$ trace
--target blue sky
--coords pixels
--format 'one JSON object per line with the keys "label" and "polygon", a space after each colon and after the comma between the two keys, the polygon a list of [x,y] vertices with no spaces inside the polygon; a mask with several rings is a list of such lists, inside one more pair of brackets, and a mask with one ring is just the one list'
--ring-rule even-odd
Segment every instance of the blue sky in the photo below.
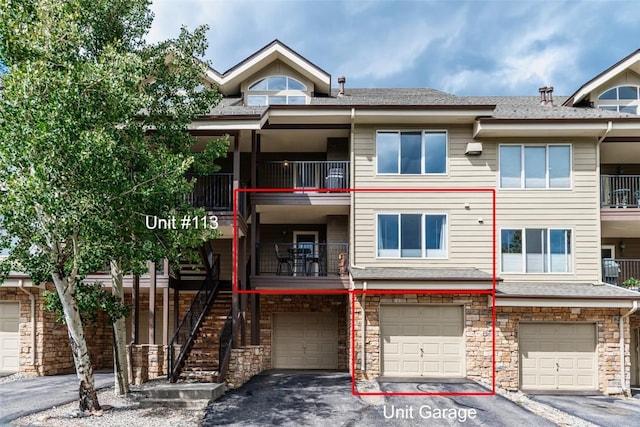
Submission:
{"label": "blue sky", "polygon": [[176,36],[182,24],[192,29],[201,24],[209,24],[207,58],[218,71],[224,71],[276,38],[331,74],[335,86],[338,75],[346,75],[348,87],[430,87],[460,95],[537,95],[537,88],[544,85],[554,85],[556,94],[569,95],[589,79],[640,47],[640,7],[637,1],[545,1],[519,0],[487,1],[376,0],[153,0],[152,9],[156,16],[148,40],[155,41]]}

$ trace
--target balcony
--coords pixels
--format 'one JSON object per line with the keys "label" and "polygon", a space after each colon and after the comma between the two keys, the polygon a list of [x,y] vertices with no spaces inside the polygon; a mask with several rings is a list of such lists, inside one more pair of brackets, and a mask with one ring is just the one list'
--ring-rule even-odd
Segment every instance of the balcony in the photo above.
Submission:
{"label": "balcony", "polygon": [[349,189],[349,161],[285,161],[262,162],[259,167],[258,180],[258,188],[307,189]]}
{"label": "balcony", "polygon": [[251,277],[252,287],[258,289],[348,289],[348,243],[272,243],[260,243],[256,245],[256,268],[255,275]]}
{"label": "balcony", "polygon": [[636,208],[640,207],[640,175],[601,175],[601,206],[612,208],[627,208],[629,207]]}
{"label": "balcony", "polygon": [[232,211],[233,207],[233,174],[229,173],[214,173],[212,174],[187,174],[187,178],[196,180],[194,187],[193,192],[186,196],[186,202],[195,207],[203,207],[209,211]]}
{"label": "balcony", "polygon": [[622,287],[625,281],[631,278],[640,279],[640,259],[603,259],[602,264],[602,277],[604,282]]}

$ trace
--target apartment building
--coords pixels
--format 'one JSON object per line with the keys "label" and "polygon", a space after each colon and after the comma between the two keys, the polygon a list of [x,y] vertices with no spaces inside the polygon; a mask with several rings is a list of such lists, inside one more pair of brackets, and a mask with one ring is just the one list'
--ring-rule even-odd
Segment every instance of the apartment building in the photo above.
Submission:
{"label": "apartment building", "polygon": [[[432,89],[355,89],[276,40],[224,73],[210,70],[206,83],[218,86],[225,99],[190,126],[199,150],[207,139],[228,134],[232,144],[219,173],[194,177],[196,184],[189,201],[217,216],[222,236],[202,248],[203,265],[171,273],[166,265],[151,265],[147,275],[126,282],[134,309],[132,359],[137,380],[156,375],[224,381],[236,387],[263,369],[348,369],[357,379],[387,377],[469,378],[508,389],[623,392],[640,383],[638,344],[640,315],[635,313],[640,294],[627,288],[640,276],[640,92],[640,50],[588,81],[569,97],[554,97],[553,88],[541,88],[539,95],[514,97],[462,97]],[[59,349],[54,368],[48,358],[51,329],[45,329],[38,290],[24,277],[15,277],[0,289],[1,370],[34,371],[44,375],[72,368],[71,356]],[[109,356],[100,358],[100,333],[94,333],[92,347],[104,367],[110,363]]]}

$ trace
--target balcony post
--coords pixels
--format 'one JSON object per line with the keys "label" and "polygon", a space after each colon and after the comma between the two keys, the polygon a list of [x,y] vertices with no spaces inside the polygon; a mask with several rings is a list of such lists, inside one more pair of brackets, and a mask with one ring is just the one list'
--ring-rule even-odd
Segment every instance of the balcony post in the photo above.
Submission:
{"label": "balcony post", "polygon": [[156,293],[156,270],[154,262],[148,262],[149,278],[149,314],[148,321],[149,335],[148,333],[149,340],[149,344],[155,344],[155,332],[156,328],[155,319]]}

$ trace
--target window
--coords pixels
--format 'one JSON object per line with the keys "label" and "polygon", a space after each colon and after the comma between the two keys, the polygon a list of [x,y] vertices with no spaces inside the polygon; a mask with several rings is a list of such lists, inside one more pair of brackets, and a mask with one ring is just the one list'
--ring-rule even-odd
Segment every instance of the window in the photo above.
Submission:
{"label": "window", "polygon": [[501,264],[503,273],[568,273],[572,271],[571,244],[571,230],[567,229],[502,229],[501,234]]}
{"label": "window", "polygon": [[377,173],[382,174],[445,174],[447,162],[447,131],[378,131],[376,137]]}
{"label": "window", "polygon": [[[256,106],[282,104],[306,104],[307,100],[307,96],[303,93],[307,90],[306,86],[302,83],[290,77],[284,76],[269,76],[258,81],[249,86],[248,90],[253,93],[247,96],[247,105]],[[266,94],[258,94],[255,92],[271,92]]]}
{"label": "window", "polygon": [[517,189],[524,188],[571,188],[571,145],[538,145],[534,146],[510,145],[501,145],[499,153],[500,157],[500,188],[513,188]]}
{"label": "window", "polygon": [[393,258],[447,258],[446,240],[447,232],[447,216],[443,214],[377,214],[378,238],[378,257]]}
{"label": "window", "polygon": [[612,88],[605,91],[598,98],[598,108],[605,110],[638,115],[638,107],[640,104],[640,86],[634,86],[626,85]]}

